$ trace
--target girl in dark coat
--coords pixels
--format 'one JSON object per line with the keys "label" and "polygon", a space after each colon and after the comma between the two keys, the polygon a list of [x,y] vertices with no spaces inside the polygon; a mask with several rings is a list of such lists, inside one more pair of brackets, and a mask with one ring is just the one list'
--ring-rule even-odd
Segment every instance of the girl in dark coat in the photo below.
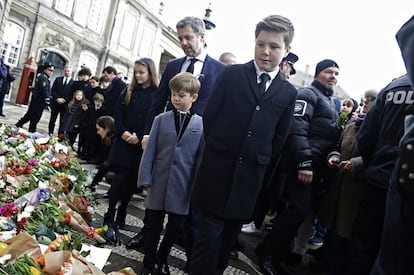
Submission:
{"label": "girl in dark coat", "polygon": [[83,90],[76,90],[73,95],[72,99],[68,105],[68,109],[63,119],[63,125],[62,129],[69,139],[69,143],[72,147],[74,143],[79,132],[82,113],[87,110],[88,101],[85,98]]}
{"label": "girl in dark coat", "polygon": [[[108,209],[104,217],[104,223],[113,228],[122,227],[125,225],[126,212],[128,204],[136,188],[138,168],[142,153],[141,141],[144,133],[148,112],[159,83],[155,63],[150,58],[143,58],[136,61],[134,67],[134,76],[129,86],[119,97],[115,110],[115,120],[116,136],[108,157],[108,161],[110,168],[115,174],[109,192],[109,198]],[[116,205],[119,200],[121,203],[116,211]]]}

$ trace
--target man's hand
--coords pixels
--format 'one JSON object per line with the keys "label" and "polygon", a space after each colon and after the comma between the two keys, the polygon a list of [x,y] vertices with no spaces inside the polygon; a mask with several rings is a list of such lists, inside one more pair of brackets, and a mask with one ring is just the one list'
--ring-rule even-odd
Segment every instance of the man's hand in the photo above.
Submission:
{"label": "man's hand", "polygon": [[141,142],[141,146],[143,151],[145,150],[148,144],[149,136],[150,135],[144,135],[142,140]]}
{"label": "man's hand", "polygon": [[57,98],[56,101],[58,104],[63,104],[67,101],[63,98]]}
{"label": "man's hand", "polygon": [[298,170],[298,180],[303,183],[305,184],[309,184],[312,183],[313,177],[313,171],[311,170]]}
{"label": "man's hand", "polygon": [[137,137],[136,133],[130,133],[129,131],[125,131],[122,135],[121,138],[126,142],[133,145],[136,145],[139,141],[138,137]]}
{"label": "man's hand", "polygon": [[50,98],[48,97],[44,99],[45,103],[45,107],[44,108],[45,110],[49,110],[50,112]]}

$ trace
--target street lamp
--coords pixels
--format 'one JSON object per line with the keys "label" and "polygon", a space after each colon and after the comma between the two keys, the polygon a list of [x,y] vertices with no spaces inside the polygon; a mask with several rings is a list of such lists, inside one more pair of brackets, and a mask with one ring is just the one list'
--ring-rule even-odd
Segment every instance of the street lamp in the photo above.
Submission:
{"label": "street lamp", "polygon": [[44,65],[44,64],[46,61],[49,53],[47,49],[43,49],[42,51],[41,49],[40,58],[40,62],[38,62],[42,65]]}
{"label": "street lamp", "polygon": [[204,17],[203,20],[205,24],[206,29],[209,30],[213,29],[217,26],[210,20],[210,13],[212,12],[211,7],[211,3],[209,3],[209,5],[207,9],[205,9],[206,12]]}

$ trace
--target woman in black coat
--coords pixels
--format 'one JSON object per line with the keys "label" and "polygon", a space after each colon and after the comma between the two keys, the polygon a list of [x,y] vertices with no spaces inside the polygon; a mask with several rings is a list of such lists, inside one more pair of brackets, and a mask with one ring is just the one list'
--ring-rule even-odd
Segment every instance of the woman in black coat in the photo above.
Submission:
{"label": "woman in black coat", "polygon": [[[109,198],[108,209],[104,217],[104,223],[114,228],[118,227],[122,228],[125,224],[126,212],[128,204],[136,188],[139,163],[142,155],[141,141],[144,133],[148,111],[151,106],[154,95],[158,88],[158,78],[155,64],[150,58],[143,58],[135,62],[134,71],[134,77],[129,86],[119,97],[115,110],[115,120],[116,136],[108,157],[108,161],[110,168],[115,174],[109,192]],[[122,202],[116,211],[116,205],[118,201]]]}

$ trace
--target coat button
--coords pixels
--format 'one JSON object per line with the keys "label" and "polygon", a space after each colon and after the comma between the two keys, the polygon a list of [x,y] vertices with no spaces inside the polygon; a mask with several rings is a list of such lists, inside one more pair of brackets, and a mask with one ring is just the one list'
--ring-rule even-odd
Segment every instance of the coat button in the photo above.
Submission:
{"label": "coat button", "polygon": [[253,133],[250,129],[247,133],[247,136],[250,137],[251,137]]}
{"label": "coat button", "polygon": [[239,157],[239,163],[242,163],[243,159],[242,157]]}
{"label": "coat button", "polygon": [[257,105],[256,108],[257,112],[258,111],[261,109],[260,105]]}

